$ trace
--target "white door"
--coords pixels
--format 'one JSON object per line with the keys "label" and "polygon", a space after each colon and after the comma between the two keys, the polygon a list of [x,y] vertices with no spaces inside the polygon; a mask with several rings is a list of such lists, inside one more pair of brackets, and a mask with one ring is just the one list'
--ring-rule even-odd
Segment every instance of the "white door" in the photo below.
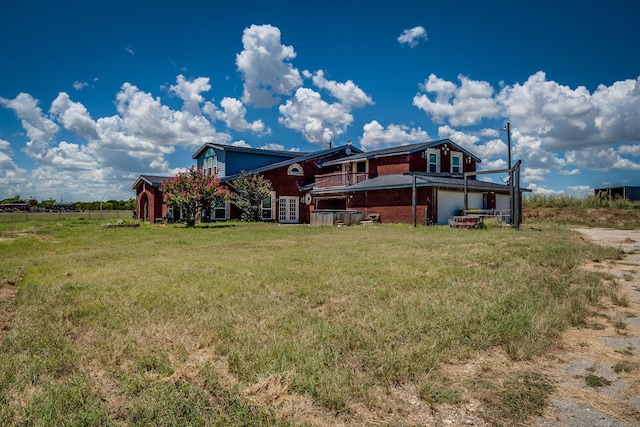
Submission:
{"label": "white door", "polygon": [[298,211],[299,197],[293,196],[280,196],[279,199],[279,210],[278,221],[281,223],[298,223],[299,220],[298,215]]}

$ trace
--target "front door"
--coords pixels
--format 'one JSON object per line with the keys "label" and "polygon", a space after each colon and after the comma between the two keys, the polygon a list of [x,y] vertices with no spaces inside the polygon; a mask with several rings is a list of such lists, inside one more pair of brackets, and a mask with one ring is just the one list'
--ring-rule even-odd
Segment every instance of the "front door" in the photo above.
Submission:
{"label": "front door", "polygon": [[281,223],[298,223],[299,219],[298,217],[298,213],[299,197],[293,196],[280,196],[279,199],[279,212],[278,221]]}

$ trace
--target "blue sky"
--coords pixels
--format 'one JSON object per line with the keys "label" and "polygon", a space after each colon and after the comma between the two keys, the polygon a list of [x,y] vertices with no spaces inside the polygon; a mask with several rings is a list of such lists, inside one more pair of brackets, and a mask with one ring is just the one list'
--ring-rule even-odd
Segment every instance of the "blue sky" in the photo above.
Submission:
{"label": "blue sky", "polygon": [[604,185],[640,185],[640,25],[640,6],[631,1],[615,0],[579,4],[563,0],[530,2],[484,1],[341,1],[305,2],[248,0],[241,2],[138,0],[99,2],[29,0],[4,4],[0,38],[0,199],[15,196],[72,201],[133,198],[131,186],[140,174],[173,175],[193,164],[192,155],[205,141],[308,152],[349,141],[366,151],[447,137],[481,157],[482,170],[506,168],[507,148],[506,122],[511,122],[512,159],[523,161],[521,184],[537,192],[585,195]]}

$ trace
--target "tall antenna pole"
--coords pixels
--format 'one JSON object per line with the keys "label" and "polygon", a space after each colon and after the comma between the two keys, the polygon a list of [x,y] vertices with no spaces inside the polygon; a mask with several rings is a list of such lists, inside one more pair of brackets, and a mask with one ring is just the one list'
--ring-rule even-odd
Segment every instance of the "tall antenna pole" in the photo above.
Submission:
{"label": "tall antenna pole", "polygon": [[510,224],[514,226],[514,209],[516,208],[514,198],[514,179],[512,167],[511,152],[510,122],[508,122],[506,126],[508,145],[508,158],[509,180],[509,205],[510,210],[509,212]]}
{"label": "tall antenna pole", "polygon": [[508,145],[508,167],[510,170],[512,166],[511,153],[511,141],[510,126],[510,122],[508,122],[506,126],[507,135]]}

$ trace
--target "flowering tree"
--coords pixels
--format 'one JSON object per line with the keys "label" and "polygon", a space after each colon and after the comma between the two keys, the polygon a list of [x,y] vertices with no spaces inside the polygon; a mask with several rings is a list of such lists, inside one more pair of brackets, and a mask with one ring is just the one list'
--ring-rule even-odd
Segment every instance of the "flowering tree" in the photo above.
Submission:
{"label": "flowering tree", "polygon": [[187,171],[180,173],[177,176],[166,181],[161,185],[160,190],[164,195],[167,204],[179,209],[186,216],[186,223],[189,228],[195,226],[196,216],[200,210],[209,210],[213,203],[228,201],[232,195],[225,185],[220,184],[219,179],[204,174],[193,166]]}
{"label": "flowering tree", "polygon": [[256,222],[262,220],[262,204],[264,199],[271,196],[272,186],[271,182],[263,176],[258,174],[248,175],[243,173],[240,177],[230,182],[230,186],[236,191],[232,198],[232,202],[242,211],[241,219],[244,221]]}

